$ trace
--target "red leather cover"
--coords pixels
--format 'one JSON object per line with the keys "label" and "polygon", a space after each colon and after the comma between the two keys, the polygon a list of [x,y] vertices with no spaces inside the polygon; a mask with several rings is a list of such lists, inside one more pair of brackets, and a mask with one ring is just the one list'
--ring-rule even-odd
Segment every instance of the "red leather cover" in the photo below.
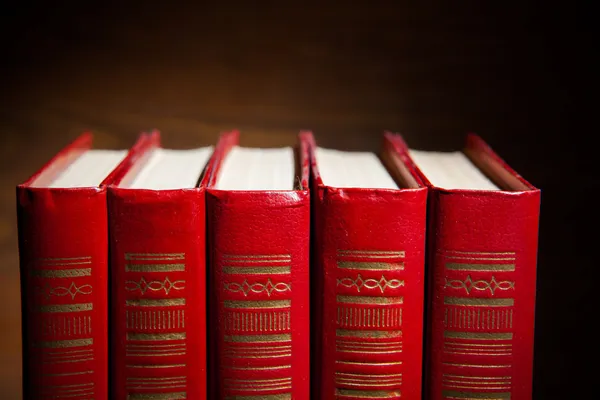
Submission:
{"label": "red leather cover", "polygon": [[17,204],[22,300],[23,368],[23,399],[81,399],[85,398],[108,399],[108,241],[106,199],[106,186],[119,170],[126,168],[126,160],[134,156],[132,152],[99,187],[73,188],[55,188],[39,187],[49,182],[92,145],[92,135],[86,132],[55,156],[50,162],[23,184],[17,186]]}
{"label": "red leather cover", "polygon": [[111,399],[206,399],[206,303],[205,232],[205,185],[211,165],[210,160],[199,187],[191,189],[162,190],[131,189],[117,186],[136,176],[134,171],[142,168],[152,149],[160,146],[159,132],[154,132],[138,153],[140,157],[132,163],[133,173],[119,176],[108,189],[111,265],[112,336],[111,361]]}
{"label": "red leather cover", "polygon": [[491,160],[496,163],[498,176],[504,175],[508,179],[496,179],[496,184],[509,190],[488,191],[464,190],[446,190],[432,186],[422,174],[422,178],[430,187],[430,213],[428,255],[429,269],[429,304],[426,355],[426,393],[428,399],[493,399],[530,400],[532,396],[532,386],[534,319],[540,191],[524,180],[504,163],[478,136],[470,134],[467,139],[466,151],[482,160]]}
{"label": "red leather cover", "polygon": [[[279,400],[284,399],[304,400],[309,398],[309,237],[310,203],[308,187],[308,155],[305,148],[300,146],[298,154],[300,161],[298,190],[285,191],[228,191],[214,189],[219,170],[215,170],[207,192],[208,229],[210,273],[211,326],[212,374],[211,399]],[[223,146],[219,150],[221,160],[238,140],[238,133],[234,132],[222,137]]]}
{"label": "red leather cover", "polygon": [[[316,336],[314,340],[315,350],[313,398],[327,399],[421,399],[425,235],[427,190],[421,183],[413,170],[404,163],[405,156],[386,135],[384,139],[383,155],[404,167],[414,180],[413,188],[399,189],[370,189],[329,187],[322,183],[313,151],[311,152],[314,207],[313,314]],[[304,132],[304,138],[315,147],[312,135]]]}

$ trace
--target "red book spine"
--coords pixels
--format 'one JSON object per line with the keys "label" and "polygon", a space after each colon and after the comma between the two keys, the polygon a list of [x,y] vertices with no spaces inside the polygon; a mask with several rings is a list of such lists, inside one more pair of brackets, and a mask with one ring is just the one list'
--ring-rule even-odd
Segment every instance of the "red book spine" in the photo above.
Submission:
{"label": "red book spine", "polygon": [[23,399],[69,398],[78,399],[86,398],[108,399],[108,240],[106,198],[106,188],[58,188],[32,187],[47,183],[75,159],[91,146],[92,135],[86,133],[62,151],[41,170],[25,183],[17,187],[17,204],[22,302],[23,372]]}
{"label": "red book spine", "polygon": [[532,398],[534,318],[536,283],[536,269],[540,192],[523,181],[476,138],[470,137],[471,145],[487,157],[493,158],[512,174],[512,181],[520,180],[521,191],[493,191],[445,190],[433,187],[430,192],[431,213],[428,256],[430,268],[428,325],[426,370],[428,374],[426,381],[426,397],[431,400],[481,398],[528,400]]}
{"label": "red book spine", "polygon": [[[425,236],[427,190],[423,187],[402,190],[338,188],[324,186],[318,175],[318,164],[313,165],[315,196],[315,252],[314,269],[316,318],[319,326],[315,346],[318,357],[316,361],[317,398],[342,400],[379,398],[394,399],[421,399]],[[387,152],[394,153],[390,142],[386,140]]]}
{"label": "red book spine", "polygon": [[[308,164],[305,160],[303,167],[302,190],[265,192],[261,191],[224,191],[207,188],[208,230],[212,311],[211,322],[216,336],[210,341],[213,348],[213,378],[212,399],[262,399],[266,400],[293,399],[301,400],[309,398],[309,241],[310,200],[307,188]],[[301,155],[306,160],[306,154]]]}
{"label": "red book spine", "polygon": [[[175,190],[157,190],[129,189],[110,186],[108,190],[109,221],[110,225],[112,338],[111,359],[112,399],[206,399],[206,306],[205,231],[205,189],[202,183],[199,188]],[[158,136],[153,144],[158,147]],[[139,168],[143,163],[136,163],[135,168]]]}

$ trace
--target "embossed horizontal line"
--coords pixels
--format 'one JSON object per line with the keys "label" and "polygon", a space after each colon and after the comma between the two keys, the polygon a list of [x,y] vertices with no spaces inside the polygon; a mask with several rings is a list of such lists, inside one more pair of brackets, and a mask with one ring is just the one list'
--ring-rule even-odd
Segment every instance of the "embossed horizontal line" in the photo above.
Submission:
{"label": "embossed horizontal line", "polygon": [[369,338],[389,338],[402,337],[402,331],[375,331],[365,330],[357,331],[359,330],[354,330],[336,329],[336,336],[341,337]]}
{"label": "embossed horizontal line", "polygon": [[367,379],[374,378],[400,378],[402,377],[402,373],[389,374],[378,374],[360,373],[356,373],[346,372],[336,371],[335,374],[336,376],[345,377],[358,377]]}
{"label": "embossed horizontal line", "polygon": [[267,275],[280,275],[291,274],[291,266],[273,266],[259,267],[255,266],[249,267],[240,267],[226,266],[221,269],[224,274],[244,274]]}
{"label": "embossed horizontal line", "polygon": [[127,376],[126,381],[159,381],[180,380],[185,380],[186,376],[181,375],[183,376],[165,377],[128,377]]}
{"label": "embossed horizontal line", "polygon": [[177,263],[172,264],[126,264],[125,271],[128,272],[178,272],[185,271],[185,264]]}
{"label": "embossed horizontal line", "polygon": [[473,251],[469,251],[449,250],[442,250],[438,251],[441,253],[452,254],[457,254],[478,255],[484,255],[497,256],[516,255],[516,253],[514,252],[493,252]]}
{"label": "embossed horizontal line", "polygon": [[84,371],[67,372],[61,373],[52,373],[42,374],[42,376],[47,377],[53,377],[72,376],[92,374],[93,374],[93,370],[88,370]]}
{"label": "embossed horizontal line", "polygon": [[499,257],[481,256],[459,255],[458,254],[452,255],[448,254],[444,256],[449,259],[463,260],[474,261],[513,261],[513,262],[517,259],[514,257]]}
{"label": "embossed horizontal line", "polygon": [[89,346],[93,345],[93,338],[88,338],[84,339],[65,340],[53,341],[43,341],[35,343],[35,347],[44,348],[65,348],[78,347]]}
{"label": "embossed horizontal line", "polygon": [[355,296],[337,295],[336,299],[338,303],[351,304],[377,304],[381,305],[396,304],[403,304],[403,296],[397,297],[369,296]]}
{"label": "embossed horizontal line", "polygon": [[39,312],[44,313],[50,313],[73,312],[80,312],[89,311],[93,309],[93,303],[81,303],[77,304],[71,304],[53,305],[39,306]]}
{"label": "embossed horizontal line", "polygon": [[226,396],[224,400],[292,400],[292,393],[284,393],[283,394],[263,395],[258,395],[242,396],[238,395],[232,396]]}
{"label": "embossed horizontal line", "polygon": [[31,273],[32,276],[44,278],[69,278],[78,277],[91,276],[92,268],[81,268],[77,269],[42,269],[32,270]]}
{"label": "embossed horizontal line", "polygon": [[126,305],[129,306],[152,307],[163,307],[182,306],[186,304],[186,298],[171,298],[169,299],[138,299],[126,300]]}
{"label": "embossed horizontal line", "polygon": [[512,340],[514,334],[510,333],[489,333],[467,332],[444,331],[444,338],[463,339],[467,339],[490,340]]}
{"label": "embossed horizontal line", "polygon": [[227,259],[275,259],[273,258],[280,259],[291,259],[291,256],[288,254],[278,254],[256,255],[251,255],[231,254],[223,254],[222,258]]}
{"label": "embossed horizontal line", "polygon": [[223,303],[225,308],[238,308],[243,309],[256,308],[260,309],[271,308],[287,308],[291,307],[291,302],[290,298],[285,300],[247,300],[227,300],[223,301]]}
{"label": "embossed horizontal line", "polygon": [[355,361],[335,360],[336,364],[345,365],[361,366],[378,367],[393,366],[402,365],[403,363],[402,361],[394,362],[371,362]]}
{"label": "embossed horizontal line", "polygon": [[255,343],[262,343],[291,342],[291,334],[279,334],[275,335],[225,335],[223,339],[227,342]]}
{"label": "embossed horizontal line", "polygon": [[233,366],[224,366],[225,369],[251,371],[273,371],[280,370],[291,369],[291,365],[277,365],[275,366],[253,366],[249,367]]}
{"label": "embossed horizontal line", "polygon": [[463,271],[491,271],[489,272],[505,271],[509,272],[511,271],[515,271],[515,264],[496,264],[462,263],[446,263],[446,270]]}
{"label": "embossed horizontal line", "polygon": [[179,368],[186,367],[186,364],[169,364],[171,365],[163,364],[150,364],[146,365],[140,364],[133,364],[129,365],[126,365],[127,368],[144,369],[162,369]]}
{"label": "embossed horizontal line", "polygon": [[355,254],[376,255],[385,255],[403,257],[405,256],[405,251],[395,251],[375,250],[338,250],[337,253],[339,255]]}
{"label": "embossed horizontal line", "polygon": [[94,382],[88,382],[86,383],[71,384],[61,385],[46,385],[43,387],[48,388],[66,389],[71,388],[88,388],[94,386]]}
{"label": "embossed horizontal line", "polygon": [[149,344],[144,344],[126,343],[126,348],[129,349],[161,349],[170,350],[174,348],[185,347],[185,343],[165,344],[157,344],[153,343]]}
{"label": "embossed horizontal line", "polygon": [[170,393],[142,393],[128,394],[127,400],[174,400],[187,399],[187,392],[172,392]]}
{"label": "embossed horizontal line", "polygon": [[381,399],[398,399],[401,397],[401,393],[399,390],[389,391],[368,391],[364,390],[342,389],[337,388],[336,391],[336,396],[344,398],[353,398],[362,399],[366,398]]}
{"label": "embossed horizontal line", "polygon": [[497,376],[499,377],[493,376],[471,376],[473,375],[467,376],[463,375],[447,374],[443,374],[443,379],[453,379],[457,380],[461,379],[472,380],[501,380],[510,382],[512,378],[511,376]]}
{"label": "embossed horizontal line", "polygon": [[465,364],[453,363],[443,362],[442,365],[447,365],[452,367],[471,368],[511,368],[511,365],[509,364],[493,365],[495,364]]}
{"label": "embossed horizontal line", "polygon": [[185,259],[185,253],[125,253],[125,260],[167,260],[181,260]]}
{"label": "embossed horizontal line", "polygon": [[343,261],[339,261],[337,264],[338,268],[343,269],[365,270],[372,271],[385,271],[404,270],[404,262],[397,263],[383,262],[365,262]]}
{"label": "embossed horizontal line", "polygon": [[182,356],[187,355],[185,351],[181,352],[163,353],[129,353],[131,352],[126,353],[127,358],[128,357],[161,357]]}
{"label": "embossed horizontal line", "polygon": [[444,304],[449,305],[460,305],[464,306],[485,307],[505,307],[514,306],[514,298],[475,298],[453,297],[444,297]]}
{"label": "embossed horizontal line", "polygon": [[166,333],[162,334],[158,333],[154,334],[140,333],[127,333],[127,340],[134,341],[155,341],[168,340],[166,341],[173,340],[182,340],[186,339],[186,332],[180,332],[178,333]]}
{"label": "embossed horizontal line", "polygon": [[511,398],[511,392],[491,393],[472,392],[452,391],[445,390],[441,392],[443,396],[448,399],[458,399],[471,400],[475,399],[498,400],[507,400]]}

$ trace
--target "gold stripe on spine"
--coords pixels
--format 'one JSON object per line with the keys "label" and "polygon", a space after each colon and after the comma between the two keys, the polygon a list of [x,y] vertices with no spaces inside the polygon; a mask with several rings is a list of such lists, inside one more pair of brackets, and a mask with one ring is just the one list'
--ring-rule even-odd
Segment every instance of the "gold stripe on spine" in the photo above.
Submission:
{"label": "gold stripe on spine", "polygon": [[186,367],[186,365],[184,364],[173,364],[169,365],[163,364],[157,364],[141,365],[134,364],[130,365],[126,365],[127,368],[146,369],[164,369],[177,368]]}
{"label": "gold stripe on spine", "polygon": [[355,361],[335,360],[336,364],[344,365],[361,366],[375,367],[382,366],[396,366],[401,365],[404,363],[402,361],[394,362],[363,362]]}
{"label": "gold stripe on spine", "polygon": [[225,300],[223,303],[226,308],[241,308],[245,309],[252,308],[286,308],[291,306],[291,300],[268,300],[260,301],[230,300]]}
{"label": "gold stripe on spine", "polygon": [[337,267],[341,269],[368,270],[366,271],[387,271],[404,270],[404,262],[397,263],[381,262],[364,262],[342,261],[337,262]]}
{"label": "gold stripe on spine", "polygon": [[278,370],[291,369],[292,365],[279,365],[275,366],[268,366],[262,367],[258,366],[254,367],[254,366],[250,367],[230,366],[224,366],[225,369],[238,370],[260,371],[274,371]]}
{"label": "gold stripe on spine", "polygon": [[86,371],[70,372],[62,373],[58,373],[42,374],[42,376],[47,377],[56,377],[69,376],[80,375],[93,374],[93,372],[92,370],[88,370]]}
{"label": "gold stripe on spine", "polygon": [[272,275],[291,274],[291,266],[260,267],[255,267],[257,266],[249,267],[240,267],[226,266],[221,269],[224,274],[241,274]]}
{"label": "gold stripe on spine", "polygon": [[391,391],[367,391],[363,390],[341,389],[336,389],[336,396],[341,397],[353,398],[362,399],[366,398],[381,399],[396,399],[401,397],[401,392],[397,390]]}
{"label": "gold stripe on spine", "polygon": [[336,298],[338,303],[357,304],[381,304],[385,305],[392,304],[403,304],[403,297],[393,297],[359,296],[353,296],[337,295]]}
{"label": "gold stripe on spine", "polygon": [[144,299],[130,300],[126,300],[126,305],[130,306],[153,307],[165,307],[182,306],[186,304],[186,298],[175,298],[173,299]]}
{"label": "gold stripe on spine", "polygon": [[226,396],[224,400],[292,400],[292,396],[291,393],[285,393],[283,394],[264,395],[250,396],[242,396],[238,395],[232,396]]}
{"label": "gold stripe on spine", "polygon": [[43,313],[50,313],[73,312],[78,312],[89,311],[93,309],[93,303],[82,303],[78,304],[72,304],[54,305],[40,306],[39,311]]}
{"label": "gold stripe on spine", "polygon": [[53,341],[44,341],[35,343],[35,347],[46,348],[67,348],[74,347],[89,346],[93,345],[93,338],[88,338],[84,339],[65,340]]}
{"label": "gold stripe on spine", "polygon": [[182,340],[186,339],[186,332],[181,332],[179,333],[153,334],[137,333],[127,333],[127,340],[134,341],[148,341],[171,340]]}
{"label": "gold stripe on spine", "polygon": [[125,260],[185,260],[185,253],[125,253]]}
{"label": "gold stripe on spine", "polygon": [[515,264],[488,264],[466,263],[446,263],[446,270],[465,271],[485,271],[492,272],[505,271],[509,272],[511,271],[515,271]]}
{"label": "gold stripe on spine", "polygon": [[473,368],[511,368],[510,364],[497,365],[487,364],[467,364],[451,363],[443,362],[442,364],[454,367]]}
{"label": "gold stripe on spine", "polygon": [[283,342],[291,342],[291,334],[278,334],[276,335],[225,335],[223,339],[227,342],[250,343],[260,343]]}
{"label": "gold stripe on spine", "polygon": [[488,252],[470,251],[448,250],[441,250],[441,252],[449,254],[457,254],[476,255],[480,255],[499,256],[516,255],[516,253],[514,252]]}
{"label": "gold stripe on spine", "polygon": [[444,390],[442,392],[442,396],[447,399],[456,399],[473,400],[477,399],[498,400],[507,400],[511,398],[511,392],[491,393],[466,392],[458,391],[452,391]]}
{"label": "gold stripe on spine", "polygon": [[352,330],[336,329],[336,336],[341,337],[371,338],[389,338],[402,337],[402,331],[358,331]]}
{"label": "gold stripe on spine", "polygon": [[444,304],[449,305],[473,306],[480,307],[495,307],[493,306],[503,307],[514,306],[514,298],[473,298],[451,297],[444,297]]}
{"label": "gold stripe on spine", "polygon": [[444,338],[467,339],[492,340],[512,340],[514,334],[510,333],[488,333],[466,332],[462,332],[444,331]]}
{"label": "gold stripe on spine", "polygon": [[50,270],[35,270],[31,271],[31,275],[36,277],[47,278],[69,278],[78,277],[91,276],[91,268],[82,268],[78,269],[72,269]]}
{"label": "gold stripe on spine", "polygon": [[266,259],[282,259],[291,260],[291,256],[287,254],[283,254],[261,255],[240,255],[224,254],[223,257],[225,259],[257,259],[261,260]]}
{"label": "gold stripe on spine", "polygon": [[126,264],[125,269],[126,272],[176,272],[185,271],[185,264],[175,263],[177,264]]}
{"label": "gold stripe on spine", "polygon": [[405,251],[388,251],[368,250],[338,250],[337,253],[339,255],[383,255],[388,256],[405,257]]}
{"label": "gold stripe on spine", "polygon": [[127,400],[172,400],[187,399],[187,395],[186,392],[178,392],[174,393],[144,393],[128,394]]}

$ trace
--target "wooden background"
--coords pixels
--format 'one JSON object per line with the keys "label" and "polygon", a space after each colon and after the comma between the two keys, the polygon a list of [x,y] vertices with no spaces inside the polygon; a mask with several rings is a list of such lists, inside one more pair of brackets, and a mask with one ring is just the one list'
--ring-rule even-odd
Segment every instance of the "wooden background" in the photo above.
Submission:
{"label": "wooden background", "polygon": [[0,392],[5,399],[20,399],[20,310],[14,188],[84,129],[92,130],[100,147],[127,148],[141,130],[160,128],[166,146],[175,148],[212,144],[221,130],[241,128],[243,145],[275,146],[293,143],[298,129],[313,129],[321,145],[345,149],[377,149],[382,129],[402,132],[413,147],[440,150],[460,147],[465,132],[477,131],[520,173],[543,190],[536,337],[535,398],[577,398],[576,393],[586,387],[591,376],[587,354],[597,342],[585,319],[593,315],[593,265],[586,251],[597,234],[587,235],[584,227],[597,222],[598,206],[588,206],[586,197],[598,189],[597,169],[584,141],[591,108],[585,100],[591,68],[586,55],[592,51],[590,14],[573,3],[542,6],[527,1],[511,2],[379,2],[307,3],[286,2],[183,4],[118,4],[81,2],[66,6],[34,4],[1,6],[0,30],[2,50],[0,126]]}

